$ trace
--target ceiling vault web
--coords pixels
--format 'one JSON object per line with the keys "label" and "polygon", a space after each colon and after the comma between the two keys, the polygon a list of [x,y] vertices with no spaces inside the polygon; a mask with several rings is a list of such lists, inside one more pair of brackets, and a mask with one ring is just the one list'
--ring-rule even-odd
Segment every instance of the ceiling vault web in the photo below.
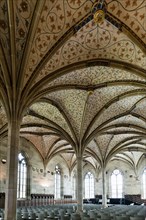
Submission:
{"label": "ceiling vault web", "polygon": [[57,0],[53,1],[43,0],[33,0],[29,1],[23,0],[1,0],[0,5],[0,113],[0,139],[4,145],[8,135],[8,125],[13,114],[21,121],[20,134],[22,143],[26,141],[36,149],[40,156],[46,163],[58,154],[67,162],[70,171],[75,167],[77,154],[83,154],[84,162],[92,164],[95,169],[99,169],[103,162],[120,158],[132,164],[132,159],[135,166],[137,162],[133,160],[134,156],[140,160],[145,150],[146,138],[146,49],[145,24],[146,15],[145,0],[131,1],[115,0],[79,1]]}

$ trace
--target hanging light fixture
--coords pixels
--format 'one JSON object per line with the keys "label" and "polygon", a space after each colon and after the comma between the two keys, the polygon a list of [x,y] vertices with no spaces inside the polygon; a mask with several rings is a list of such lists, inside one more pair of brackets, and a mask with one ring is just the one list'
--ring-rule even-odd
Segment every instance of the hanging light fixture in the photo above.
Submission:
{"label": "hanging light fixture", "polygon": [[107,2],[106,4],[105,0],[96,0],[92,8],[92,10],[93,18],[96,24],[100,24],[104,21],[106,12],[107,10]]}

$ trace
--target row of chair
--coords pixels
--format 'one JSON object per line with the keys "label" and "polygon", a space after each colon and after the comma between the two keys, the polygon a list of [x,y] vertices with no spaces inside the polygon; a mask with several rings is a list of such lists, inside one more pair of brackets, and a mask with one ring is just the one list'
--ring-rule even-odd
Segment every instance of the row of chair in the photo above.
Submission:
{"label": "row of chair", "polygon": [[[77,208],[76,204],[64,204],[60,205],[53,205],[37,207],[22,207],[17,209],[17,220],[46,220],[50,219],[67,220],[81,220],[79,219],[86,220],[146,220],[146,206],[134,206],[120,205],[110,206],[106,208],[102,208],[102,206],[100,205],[87,204],[83,206],[83,212],[79,214],[76,212]],[[0,220],[4,220],[4,210],[0,208]]]}

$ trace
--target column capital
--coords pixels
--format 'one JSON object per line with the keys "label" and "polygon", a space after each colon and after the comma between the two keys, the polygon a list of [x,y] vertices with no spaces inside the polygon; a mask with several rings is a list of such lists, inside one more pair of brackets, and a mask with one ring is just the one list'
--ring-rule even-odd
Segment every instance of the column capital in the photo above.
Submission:
{"label": "column capital", "polygon": [[77,155],[76,154],[76,159],[83,159],[83,155],[79,155],[81,154]]}

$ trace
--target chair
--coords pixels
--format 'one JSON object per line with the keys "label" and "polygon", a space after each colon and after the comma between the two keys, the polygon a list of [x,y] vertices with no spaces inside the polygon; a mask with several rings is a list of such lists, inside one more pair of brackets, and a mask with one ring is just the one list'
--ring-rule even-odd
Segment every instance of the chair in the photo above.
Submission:
{"label": "chair", "polygon": [[55,219],[56,220],[56,218],[52,217],[47,217],[47,220],[54,220]]}
{"label": "chair", "polygon": [[64,209],[60,209],[58,210],[59,214],[64,214],[65,212],[65,210]]}
{"label": "chair", "polygon": [[17,220],[22,220],[23,219],[21,213],[19,211],[17,214]]}
{"label": "chair", "polygon": [[78,213],[75,213],[71,214],[71,219],[74,220],[81,220],[81,218],[79,214]]}
{"label": "chair", "polygon": [[67,210],[67,214],[71,215],[73,213],[73,209],[72,208],[68,208]]}
{"label": "chair", "polygon": [[52,211],[50,212],[49,213],[49,217],[54,218],[55,216],[54,212]]}
{"label": "chair", "polygon": [[63,215],[65,216],[61,216],[61,220],[70,220],[70,216],[68,215]]}
{"label": "chair", "polygon": [[36,214],[34,212],[30,212],[30,220],[36,220]]}
{"label": "chair", "polygon": [[125,217],[127,216],[116,216],[116,218],[114,219],[119,220],[130,220],[129,216]]}
{"label": "chair", "polygon": [[102,213],[101,216],[101,220],[110,220],[112,218],[108,215],[110,214]]}
{"label": "chair", "polygon": [[29,218],[28,212],[23,212],[23,220],[28,220]]}
{"label": "chair", "polygon": [[142,217],[139,216],[136,216],[134,217],[130,217],[130,220],[145,220],[145,217],[140,216]]}
{"label": "chair", "polygon": [[36,219],[40,220],[44,220],[44,214],[42,213],[38,213],[38,218]]}
{"label": "chair", "polygon": [[96,212],[94,211],[96,210],[90,210],[88,213],[88,214],[90,217],[91,218],[96,219],[98,217]]}

